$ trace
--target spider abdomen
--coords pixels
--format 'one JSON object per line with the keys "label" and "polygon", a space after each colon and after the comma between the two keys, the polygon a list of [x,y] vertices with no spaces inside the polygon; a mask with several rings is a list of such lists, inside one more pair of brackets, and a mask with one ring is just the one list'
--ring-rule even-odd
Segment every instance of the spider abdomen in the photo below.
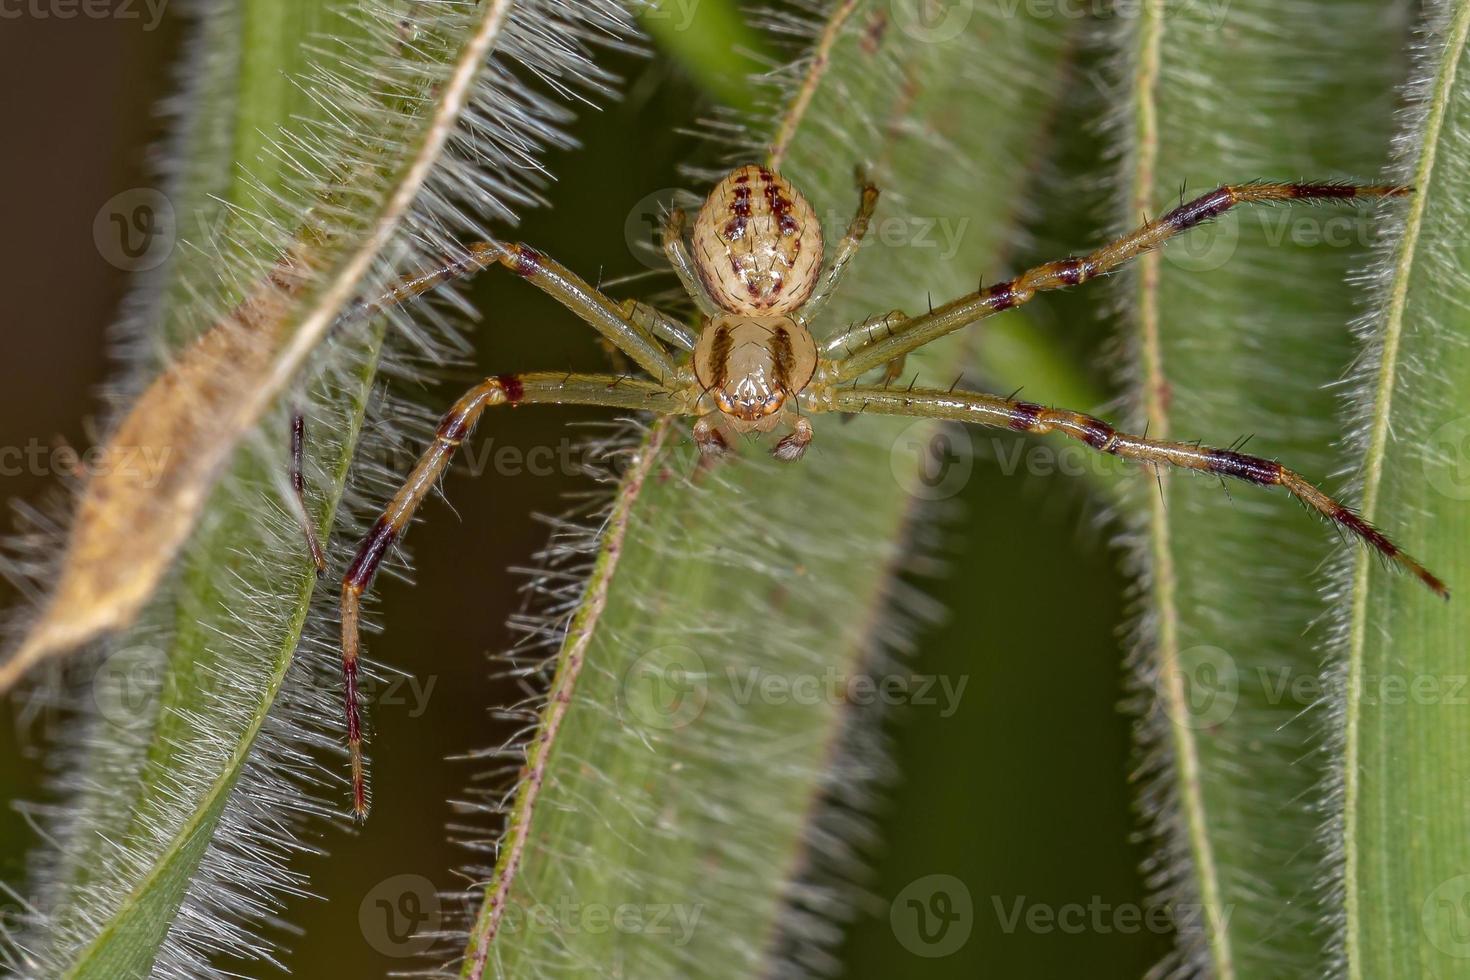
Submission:
{"label": "spider abdomen", "polygon": [[752,428],[768,421],[773,425],[789,396],[794,396],[806,388],[817,368],[817,346],[809,331],[789,316],[745,316],[733,314],[712,319],[702,332],[693,354],[693,368],[702,388],[712,396],[719,411]]}
{"label": "spider abdomen", "polygon": [[732,313],[761,314],[792,314],[806,302],[816,286],[822,264],[823,248],[820,223],[806,198],[781,176],[768,168],[748,164],[728,174],[710,193],[697,215],[692,236],[693,262],[706,289],[719,306]]}

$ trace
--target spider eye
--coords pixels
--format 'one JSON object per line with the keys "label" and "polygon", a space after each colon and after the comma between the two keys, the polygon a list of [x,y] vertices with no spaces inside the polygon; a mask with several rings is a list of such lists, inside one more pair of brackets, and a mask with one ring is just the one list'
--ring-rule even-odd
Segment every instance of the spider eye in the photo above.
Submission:
{"label": "spider eye", "polygon": [[716,405],[721,412],[746,422],[753,422],[773,415],[781,410],[787,398],[786,390],[777,390],[758,393],[751,391],[737,391],[733,394],[726,389],[720,388],[713,392]]}
{"label": "spider eye", "polygon": [[767,416],[772,415],[779,411],[784,405],[788,394],[783,388],[772,392],[763,400],[756,404],[755,408],[759,416]]}

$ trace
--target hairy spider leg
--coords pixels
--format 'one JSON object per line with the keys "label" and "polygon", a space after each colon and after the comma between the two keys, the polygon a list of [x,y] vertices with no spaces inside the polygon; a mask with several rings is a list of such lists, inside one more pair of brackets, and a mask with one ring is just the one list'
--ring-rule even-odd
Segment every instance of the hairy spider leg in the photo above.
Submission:
{"label": "hairy spider leg", "polygon": [[531,403],[591,405],[685,415],[696,392],[684,393],[651,381],[611,376],[544,372],[500,375],[486,379],[463,395],[439,422],[432,445],[425,450],[408,477],[364,539],[344,577],[341,592],[342,664],[354,811],[359,818],[366,815],[367,803],[361,745],[361,719],[358,701],[358,663],[360,648],[360,602],[388,550],[401,538],[413,516],[487,408]]}
{"label": "hairy spider leg", "polygon": [[292,422],[289,476],[297,512],[317,574],[321,576],[326,572],[327,566],[324,552],[320,543],[306,498],[304,466],[305,420],[303,413],[299,410],[293,413]]}
{"label": "hairy spider leg", "polygon": [[879,199],[879,189],[859,170],[856,176],[860,195],[858,208],[836,250],[831,265],[811,295],[798,313],[802,322],[809,325],[835,293],[849,264],[864,240]]}
{"label": "hairy spider leg", "polygon": [[400,281],[375,300],[366,301],[346,311],[341,321],[361,319],[429,292],[452,280],[472,275],[495,264],[500,264],[538,287],[589,324],[654,378],[662,380],[674,378],[675,366],[667,349],[660,345],[649,330],[625,316],[619,303],[609,298],[562,265],[525,244],[505,244],[487,241],[468,244],[463,254],[436,268]]}
{"label": "hairy spider leg", "polygon": [[877,331],[872,323],[859,325],[829,340],[823,347],[824,356],[834,359],[835,380],[852,380],[971,323],[1030,301],[1038,292],[1075,286],[1113,270],[1131,259],[1208,220],[1215,218],[1237,205],[1268,202],[1348,200],[1402,196],[1413,192],[1406,186],[1321,183],[1254,183],[1241,185],[1227,185],[1180,206],[1155,221],[1145,223],[1132,232],[1088,254],[1039,265],[1013,278],[949,302],[925,315],[901,320],[886,317]]}
{"label": "hairy spider leg", "polygon": [[676,320],[651,305],[630,298],[623,301],[618,308],[625,318],[639,327],[685,351],[692,351],[698,341],[697,333],[687,325]]}
{"label": "hairy spider leg", "polygon": [[812,394],[809,409],[922,417],[951,420],[1038,434],[1057,431],[1100,452],[1155,465],[1163,464],[1195,470],[1265,486],[1280,485],[1300,501],[1410,573],[1443,598],[1449,598],[1448,586],[1361,516],[1299,475],[1274,461],[1226,449],[1156,439],[1120,432],[1104,421],[1085,414],[1005,398],[991,394],[929,389],[890,389],[879,386],[846,386]]}
{"label": "hairy spider leg", "polygon": [[[434,290],[452,280],[472,275],[497,263],[528,279],[598,330],[605,342],[627,355],[656,378],[673,378],[676,370],[668,352],[652,338],[660,336],[684,350],[691,350],[697,339],[689,329],[647,305],[630,300],[618,305],[558,263],[523,244],[505,245],[489,241],[470,244],[461,255],[427,271],[402,279],[375,299],[354,304],[339,317],[335,327],[362,320]],[[325,556],[307,512],[302,467],[305,419],[298,413],[292,417],[292,447],[290,477],[308,549],[319,574],[326,570]]]}
{"label": "hairy spider leg", "polygon": [[695,303],[699,311],[706,317],[715,317],[723,312],[699,278],[685,237],[687,228],[687,213],[681,208],[673,208],[668,212],[663,223],[662,236],[663,250],[686,292]]}

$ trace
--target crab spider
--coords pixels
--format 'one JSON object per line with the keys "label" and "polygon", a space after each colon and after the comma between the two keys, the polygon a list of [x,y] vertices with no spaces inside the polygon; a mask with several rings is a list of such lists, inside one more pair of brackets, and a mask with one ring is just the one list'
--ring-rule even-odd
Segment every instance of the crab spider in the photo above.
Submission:
{"label": "crab spider", "polygon": [[[1284,489],[1446,598],[1446,585],[1352,510],[1278,462],[1229,450],[1126,433],[1091,415],[980,392],[887,386],[906,355],[969,324],[1028,302],[1041,292],[1079,285],[1242,203],[1395,197],[1411,193],[1410,187],[1327,183],[1256,183],[1222,186],[1085,255],[1049,262],[911,318],[894,311],[819,341],[809,326],[834,292],[862,240],[877,203],[878,189],[861,181],[861,204],[824,272],[821,230],[813,208],[791,183],[769,168],[747,165],[728,173],[711,191],[688,231],[682,211],[672,211],[664,228],[664,253],[700,311],[697,330],[642,303],[614,301],[564,267],[525,244],[476,243],[443,267],[402,282],[378,299],[349,310],[345,319],[358,319],[495,264],[503,266],[553,296],[639,366],[646,378],[548,372],[502,374],[488,378],[465,393],[440,421],[431,444],[361,544],[343,579],[341,594],[342,652],[354,812],[366,814],[357,683],[360,601],[379,565],[486,409],[527,404],[581,404],[693,417],[693,437],[704,455],[724,455],[738,434],[782,432],[770,452],[781,461],[799,461],[815,436],[808,416],[827,412],[870,413],[943,419],[1032,433],[1058,432],[1103,452],[1151,465],[1174,466]],[[886,367],[882,383],[861,384],[863,377]]]}

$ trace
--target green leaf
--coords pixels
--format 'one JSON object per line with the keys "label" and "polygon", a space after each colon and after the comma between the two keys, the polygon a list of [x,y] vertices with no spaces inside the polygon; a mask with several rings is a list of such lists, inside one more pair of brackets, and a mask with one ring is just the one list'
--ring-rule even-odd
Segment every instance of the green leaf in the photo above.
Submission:
{"label": "green leaf", "polygon": [[[590,34],[611,39],[627,28],[621,9],[607,4],[367,5],[330,0],[243,0],[211,6],[190,42],[187,114],[176,144],[168,197],[177,218],[175,248],[138,298],[134,378],[164,377],[225,319],[289,248],[307,256],[308,281],[255,338],[271,363],[266,375],[249,374],[250,358],[218,357],[197,396],[162,403],[178,417],[180,442],[142,448],[175,459],[207,446],[223,462],[195,488],[208,498],[177,560],[133,528],[139,566],[158,560],[171,569],[134,624],[109,640],[79,685],[81,714],[60,783],[66,798],[50,831],[55,848],[40,858],[33,920],[14,953],[25,975],[113,978],[217,975],[210,957],[270,958],[262,932],[287,893],[302,886],[284,864],[303,844],[302,818],[324,812],[307,794],[325,789],[308,760],[324,729],[335,743],[341,727],[338,670],[293,657],[298,648],[336,656],[325,636],[326,602],[315,607],[316,632],[304,631],[317,582],[286,482],[292,411],[306,413],[311,518],[325,533],[343,501],[380,494],[393,474],[368,468],[347,481],[388,325],[382,321],[330,329],[346,300],[379,294],[385,281],[441,257],[447,235],[534,203],[534,185],[522,177],[544,144],[555,139],[563,107],[512,73],[555,73],[561,94],[606,83],[586,53]],[[501,115],[458,127],[460,107],[489,100]],[[439,358],[445,342],[414,326],[415,355]],[[224,425],[226,403],[236,394],[262,404]],[[394,405],[378,443],[401,436],[406,409]],[[463,183],[466,160],[472,158],[478,184]],[[480,71],[491,50],[498,66]]]}
{"label": "green leaf", "polygon": [[661,48],[674,57],[682,68],[722,104],[741,111],[754,109],[753,90],[746,77],[771,58],[760,34],[750,28],[736,4],[725,2],[702,3],[697,0],[654,0],[640,15],[640,23]]}
{"label": "green leaf", "polygon": [[[315,578],[302,560],[300,532],[272,501],[272,477],[284,464],[285,418],[272,412],[273,450],[244,452],[208,507],[209,518],[189,545],[169,584],[136,626],[112,641],[90,680],[93,711],[66,783],[79,789],[66,805],[66,844],[49,867],[38,932],[25,941],[46,975],[109,978],[149,975],[291,662]],[[256,181],[287,195],[289,181],[285,173],[265,174],[238,164],[265,159],[262,143],[292,116],[318,120],[310,95],[289,81],[306,69],[305,41],[326,32],[344,47],[353,42],[348,21],[331,13],[328,3],[254,1],[200,24],[192,87],[199,123],[186,132],[179,176],[170,195],[183,241],[153,289],[175,298],[148,327],[152,335],[185,339],[209,324],[199,316],[220,274],[210,234],[228,236],[244,250],[262,247],[242,241],[223,202],[248,202]],[[307,406],[315,427],[313,462],[326,477],[320,486],[328,525],[338,502],[376,353],[376,340],[339,366],[335,380],[320,384]],[[282,556],[275,563],[239,559],[267,554]],[[253,629],[247,635],[232,625],[237,615]],[[231,641],[219,642],[221,628],[232,630]],[[248,589],[259,601],[241,604]]]}
{"label": "green leaf", "polygon": [[1343,608],[1335,651],[1343,660],[1334,719],[1343,726],[1340,813],[1343,913],[1339,935],[1345,976],[1464,976],[1470,949],[1464,925],[1470,885],[1470,795],[1465,763],[1470,754],[1470,717],[1466,711],[1466,642],[1470,621],[1463,590],[1470,581],[1470,469],[1470,353],[1465,340],[1470,287],[1465,205],[1470,189],[1470,3],[1429,4],[1429,22],[1413,77],[1414,112],[1403,134],[1402,177],[1419,189],[1403,210],[1377,272],[1382,301],[1364,325],[1369,350],[1355,378],[1355,445],[1362,449],[1363,512],[1460,592],[1448,605],[1429,597],[1418,584],[1358,552],[1340,564],[1336,579]]}
{"label": "green leaf", "polygon": [[[909,611],[887,609],[889,576],[906,554],[906,529],[925,490],[915,457],[935,430],[931,423],[820,416],[812,449],[800,466],[778,466],[755,444],[718,468],[699,466],[684,433],[658,421],[635,450],[604,528],[592,575],[556,660],[550,698],[541,713],[463,962],[465,977],[590,975],[738,977],[776,973],[791,961],[822,957],[851,892],[830,882],[854,869],[843,834],[826,833],[829,793],[861,810],[879,759],[857,751],[874,720],[840,702],[847,679],[884,677],[882,622]],[[1017,17],[1006,4],[978,3],[955,18],[924,20],[908,5],[832,3],[809,30],[816,50],[786,74],[785,115],[756,137],[785,146],[779,168],[811,199],[833,243],[856,205],[852,168],[866,163],[884,192],[871,242],[861,251],[818,336],[858,318],[973,290],[978,273],[996,267],[1059,80],[1067,20]],[[922,383],[950,384],[967,357],[959,338],[910,360]],[[914,231],[942,222],[959,230],[959,248],[942,262]]]}
{"label": "green leaf", "polygon": [[[1181,960],[1216,977],[1320,973],[1324,925],[1335,913],[1316,886],[1331,847],[1319,830],[1327,767],[1311,711],[1324,693],[1319,622],[1332,608],[1320,568],[1337,546],[1335,534],[1281,493],[1168,473],[1141,481],[1138,559],[1143,589],[1135,652],[1145,714],[1141,720],[1143,807],[1164,844],[1156,883],[1175,914]],[[1349,325],[1362,303],[1362,291],[1347,281],[1386,221],[1381,210],[1332,207],[1239,209],[1140,262],[1127,278],[1125,327],[1137,400],[1134,423],[1154,435],[1224,446],[1249,435],[1251,452],[1280,461],[1326,487],[1355,460],[1342,449],[1333,386],[1355,357]],[[1152,0],[1121,21],[1117,37],[1130,56],[1121,89],[1126,193],[1115,222],[1121,228],[1176,205],[1184,183],[1191,197],[1220,184],[1262,179],[1375,180],[1385,163],[1404,32],[1402,7],[1373,0],[1281,4],[1251,0],[1222,5],[1181,5]],[[1390,534],[1405,530],[1400,514],[1383,513]],[[1423,593],[1414,601],[1443,612]]]}

